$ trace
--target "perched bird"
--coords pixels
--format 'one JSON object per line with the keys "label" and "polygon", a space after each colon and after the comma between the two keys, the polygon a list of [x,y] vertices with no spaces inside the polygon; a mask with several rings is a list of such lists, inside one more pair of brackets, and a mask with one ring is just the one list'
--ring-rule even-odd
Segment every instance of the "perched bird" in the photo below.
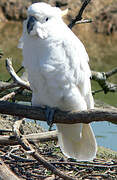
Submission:
{"label": "perched bird", "polygon": [[[23,46],[23,64],[28,72],[28,76],[32,91],[32,104],[36,106],[46,106],[50,108],[49,115],[52,116],[52,108],[58,108],[65,111],[72,111],[85,110],[94,108],[94,103],[93,98],[91,92],[91,87],[90,80],[91,72],[88,64],[89,58],[84,46],[81,42],[62,20],[62,16],[66,14],[67,10],[63,11],[56,7],[52,7],[51,5],[41,2],[32,4],[28,9],[27,14],[27,18],[24,23],[23,28],[23,34],[19,44]],[[96,157],[97,146],[95,138],[90,124],[85,124],[80,123],[76,124],[57,124],[58,135],[58,139],[60,147],[64,155],[70,158],[74,158],[80,161],[86,161],[91,160]]]}

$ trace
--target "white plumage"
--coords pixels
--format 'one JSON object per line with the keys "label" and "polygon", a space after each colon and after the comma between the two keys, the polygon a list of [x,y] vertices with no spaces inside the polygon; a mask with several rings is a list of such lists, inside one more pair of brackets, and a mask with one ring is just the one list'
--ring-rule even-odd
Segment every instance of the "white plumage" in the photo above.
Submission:
{"label": "white plumage", "polygon": [[[91,91],[90,78],[91,74],[90,69],[88,63],[89,59],[86,50],[81,42],[67,26],[63,21],[61,16],[62,12],[59,8],[53,7],[45,3],[36,3],[31,5],[28,9],[28,15],[27,19],[24,23],[23,30],[23,34],[20,45],[23,45],[23,55],[24,59],[23,64],[28,72],[28,76],[32,91],[33,91],[32,100],[32,104],[37,106],[41,106],[46,105],[50,107],[56,107],[62,110],[68,111],[69,110],[85,110],[89,109],[94,108],[94,103]],[[88,124],[75,124],[71,125],[61,124],[57,124],[59,145],[62,151],[67,157],[71,157],[76,159],[80,161],[84,161],[91,160],[96,156],[97,146],[94,134],[90,125]],[[33,25],[29,24],[30,17],[33,17]]]}

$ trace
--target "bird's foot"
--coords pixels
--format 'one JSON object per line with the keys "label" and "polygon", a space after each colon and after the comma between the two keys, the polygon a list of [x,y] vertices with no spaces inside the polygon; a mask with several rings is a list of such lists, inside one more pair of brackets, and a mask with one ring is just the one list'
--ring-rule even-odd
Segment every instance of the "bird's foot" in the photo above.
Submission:
{"label": "bird's foot", "polygon": [[45,113],[46,113],[47,123],[49,126],[49,131],[50,131],[52,126],[54,117],[55,109],[56,108],[53,108],[46,106]]}

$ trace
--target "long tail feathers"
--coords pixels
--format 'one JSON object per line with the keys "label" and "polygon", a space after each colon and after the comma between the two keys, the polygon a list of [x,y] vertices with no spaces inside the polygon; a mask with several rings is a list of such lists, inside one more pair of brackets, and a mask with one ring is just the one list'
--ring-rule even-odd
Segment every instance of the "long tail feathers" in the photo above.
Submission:
{"label": "long tail feathers", "polygon": [[97,146],[94,134],[93,133],[92,129],[90,125],[91,124],[74,124],[70,125],[62,124],[57,124],[58,134],[58,138],[60,147],[64,155],[70,158],[73,158],[78,160],[79,161],[89,161],[95,158],[97,150]]}

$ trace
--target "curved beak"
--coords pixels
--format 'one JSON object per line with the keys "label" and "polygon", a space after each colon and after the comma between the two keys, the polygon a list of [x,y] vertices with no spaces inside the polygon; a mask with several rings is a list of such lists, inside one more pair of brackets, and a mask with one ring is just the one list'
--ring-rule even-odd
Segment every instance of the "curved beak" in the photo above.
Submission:
{"label": "curved beak", "polygon": [[37,20],[34,16],[30,16],[27,23],[27,31],[29,35],[31,31],[32,31],[35,24]]}
{"label": "curved beak", "polygon": [[68,8],[64,10],[63,10],[61,14],[62,17],[68,14]]}

